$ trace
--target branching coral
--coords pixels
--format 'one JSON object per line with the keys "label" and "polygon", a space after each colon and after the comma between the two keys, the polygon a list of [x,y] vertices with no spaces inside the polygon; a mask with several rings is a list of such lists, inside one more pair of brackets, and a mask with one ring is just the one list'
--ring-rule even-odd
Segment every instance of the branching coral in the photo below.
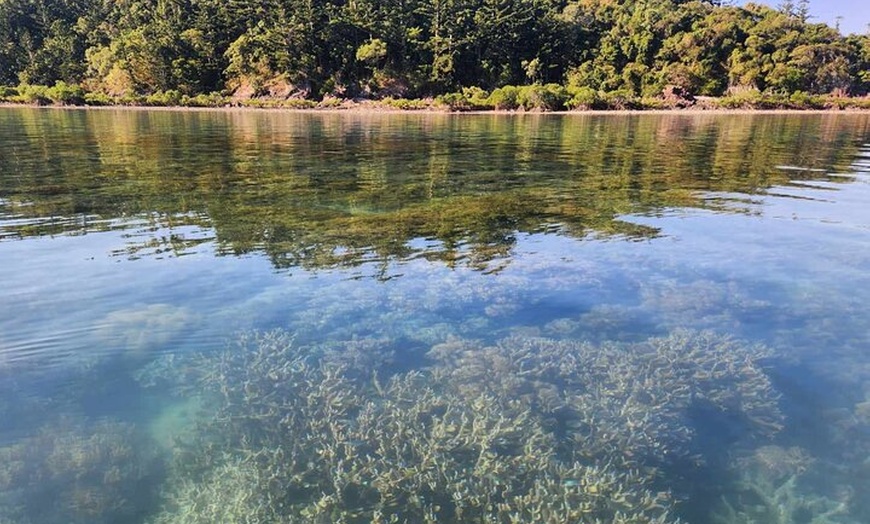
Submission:
{"label": "branching coral", "polygon": [[24,522],[20,519],[25,515],[41,523],[98,523],[117,522],[141,513],[148,500],[148,491],[145,487],[149,476],[155,472],[154,456],[135,438],[133,428],[127,424],[103,420],[87,426],[83,421],[64,419],[58,423],[46,426],[37,434],[0,449],[0,522],[5,517],[14,522]]}
{"label": "branching coral", "polygon": [[814,524],[856,523],[860,521],[850,517],[849,506],[852,496],[851,490],[842,491],[835,497],[830,497],[807,486],[808,477],[815,460],[803,449],[796,447],[787,448],[774,445],[758,447],[752,454],[735,460],[734,468],[738,479],[732,491],[723,497],[711,517],[717,524],[755,523],[774,524],[790,524],[804,522]]}
{"label": "branching coral", "polygon": [[195,523],[229,519],[241,522],[601,522],[663,523],[675,521],[672,494],[658,488],[657,465],[669,461],[669,453],[685,453],[691,432],[685,411],[699,399],[722,410],[742,412],[760,431],[774,430],[780,418],[770,385],[757,364],[755,350],[711,334],[682,332],[641,344],[593,346],[585,343],[515,336],[491,346],[452,338],[431,348],[432,366],[387,376],[377,360],[298,345],[284,332],[243,337],[240,346],[219,354],[199,357],[201,389],[215,410],[198,437],[179,445],[173,479],[166,492],[166,507],[153,522]]}
{"label": "branching coral", "polygon": [[605,344],[598,346],[580,342],[531,337],[510,337],[493,346],[480,347],[452,339],[433,348],[432,353],[452,376],[454,384],[471,398],[487,391],[500,398],[526,398],[533,410],[550,413],[582,442],[583,451],[595,456],[602,452],[637,455],[641,451],[647,459],[685,450],[680,447],[692,437],[692,427],[686,419],[688,409],[695,403],[704,402],[719,410],[744,417],[749,427],[762,433],[776,432],[781,427],[782,417],[777,407],[777,396],[758,362],[766,353],[763,348],[742,345],[731,339],[706,332],[692,332],[679,330],[667,337],[655,338],[636,344]]}

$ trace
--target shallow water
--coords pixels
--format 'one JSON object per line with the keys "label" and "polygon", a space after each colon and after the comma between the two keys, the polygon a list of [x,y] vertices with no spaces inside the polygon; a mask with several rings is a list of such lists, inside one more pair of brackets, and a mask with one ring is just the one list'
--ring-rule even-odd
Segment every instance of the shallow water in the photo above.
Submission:
{"label": "shallow water", "polygon": [[765,115],[394,115],[0,109],[0,522],[323,522],[522,521],[569,522],[583,518],[638,522],[868,522],[870,513],[870,400],[870,116],[859,114]]}

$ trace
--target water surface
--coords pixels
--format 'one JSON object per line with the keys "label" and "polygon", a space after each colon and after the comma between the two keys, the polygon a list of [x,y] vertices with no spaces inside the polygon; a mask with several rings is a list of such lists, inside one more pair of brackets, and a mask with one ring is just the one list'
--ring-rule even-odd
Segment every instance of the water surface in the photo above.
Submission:
{"label": "water surface", "polygon": [[591,521],[733,523],[867,522],[870,509],[861,494],[870,492],[870,227],[870,117],[859,114],[763,115],[396,115],[1,109],[0,127],[0,522],[436,522]]}

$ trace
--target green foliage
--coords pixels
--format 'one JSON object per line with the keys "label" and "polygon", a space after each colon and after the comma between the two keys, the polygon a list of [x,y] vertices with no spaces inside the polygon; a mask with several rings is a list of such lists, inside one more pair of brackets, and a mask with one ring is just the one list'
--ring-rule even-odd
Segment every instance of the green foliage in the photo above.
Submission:
{"label": "green foliage", "polygon": [[41,105],[55,104],[60,105],[80,105],[85,103],[85,92],[81,86],[68,84],[62,81],[57,81],[54,86],[34,85],[23,83],[16,88],[3,88],[3,97],[13,102]]}
{"label": "green foliage", "polygon": [[718,99],[716,104],[723,108],[729,109],[750,108],[757,108],[762,104],[763,96],[760,91],[753,89],[746,89]]}
{"label": "green foliage", "polygon": [[792,107],[798,109],[820,109],[824,108],[824,102],[821,96],[812,95],[802,91],[798,91],[791,94],[789,98],[789,102]]}
{"label": "green foliage", "polygon": [[765,93],[755,90],[743,90],[716,100],[717,106],[728,109],[821,109],[829,107],[838,107],[840,100],[850,100],[843,97],[836,97],[813,95],[800,91],[791,94],[777,93]]}
{"label": "green foliage", "polygon": [[42,85],[33,85],[22,83],[17,87],[18,95],[17,100],[18,100],[24,103],[40,105],[50,104],[52,100],[49,95],[49,87]]}
{"label": "green foliage", "polygon": [[446,105],[459,109],[482,106],[544,110],[565,106],[584,107],[597,104],[586,91],[575,100],[547,90],[527,89],[521,104],[511,92],[494,92],[507,86],[564,84],[573,89],[585,86],[597,92],[630,91],[633,96],[657,97],[666,85],[678,86],[690,94],[720,96],[734,88],[752,88],[763,92],[863,94],[870,91],[870,35],[842,37],[836,30],[794,14],[753,3],[741,8],[716,2],[587,0],[565,4],[532,0],[415,0],[410,2],[362,0],[351,3],[328,0],[297,2],[268,1],[258,5],[210,0],[175,2],[78,0],[74,2],[10,0],[0,3],[0,84],[54,85],[58,81],[129,100],[146,95],[145,103],[163,104],[167,91],[194,97],[202,93],[233,92],[237,100],[267,96],[273,98],[365,95],[403,97],[455,93],[475,85],[496,95],[486,104],[476,97],[448,97]]}
{"label": "green foliage", "polygon": [[[469,111],[485,109],[489,108],[486,100],[485,93],[478,92],[472,88],[471,90],[465,90],[461,92],[448,93],[438,96],[435,100],[436,104],[444,106],[452,111]],[[475,97],[473,101],[471,97]]]}
{"label": "green foliage", "polygon": [[835,100],[839,102],[838,106],[844,109],[860,109],[865,110],[870,109],[870,97],[865,96],[861,98],[851,97],[840,97],[832,96],[823,98],[826,108]]}
{"label": "green foliage", "polygon": [[180,103],[181,106],[190,107],[221,107],[227,105],[229,99],[219,93],[201,93],[195,96],[182,95]]}
{"label": "green foliage", "polygon": [[47,96],[56,104],[67,105],[80,105],[84,103],[84,90],[78,85],[71,85],[59,80],[55,85],[46,91]]}
{"label": "green foliage", "polygon": [[519,106],[518,97],[520,89],[515,86],[508,85],[494,89],[489,97],[489,102],[495,109],[502,110],[516,110]]}
{"label": "green foliage", "polygon": [[387,45],[383,40],[377,39],[373,39],[361,45],[357,50],[355,55],[357,60],[366,63],[370,65],[374,65],[382,61],[387,55]]}
{"label": "green foliage", "polygon": [[389,107],[402,110],[422,110],[429,109],[431,105],[431,102],[426,100],[422,100],[399,98],[394,98],[388,97],[380,101],[381,103]]}
{"label": "green foliage", "polygon": [[569,87],[568,92],[570,99],[566,102],[566,106],[571,109],[599,109],[602,105],[602,101],[598,93],[590,87],[586,86],[574,88]]}
{"label": "green foliage", "polygon": [[113,98],[103,93],[89,93],[91,92],[85,94],[84,99],[84,104],[91,106],[108,106],[117,104],[117,101]]}
{"label": "green foliage", "polygon": [[343,104],[343,100],[339,98],[332,96],[325,96],[316,106],[321,109],[325,109],[338,108]]}
{"label": "green foliage", "polygon": [[182,94],[176,90],[168,90],[154,93],[146,96],[145,99],[145,105],[152,106],[177,106],[181,104],[182,98]]}
{"label": "green foliage", "polygon": [[518,88],[517,97],[517,102],[518,106],[526,110],[553,111],[564,109],[569,97],[567,89],[557,84],[531,84],[533,85],[522,86]]}
{"label": "green foliage", "polygon": [[435,98],[436,104],[444,106],[453,111],[471,110],[470,104],[466,98],[460,93],[446,93]]}
{"label": "green foliage", "polygon": [[491,104],[489,100],[489,94],[484,90],[476,86],[463,88],[462,93],[463,97],[468,100],[471,106],[478,109],[483,109],[491,107]]}
{"label": "green foliage", "polygon": [[650,110],[656,110],[671,109],[675,107],[668,101],[658,97],[653,97],[645,96],[635,100],[635,107],[639,109]]}
{"label": "green foliage", "polygon": [[13,98],[19,95],[18,89],[14,87],[0,86],[0,99],[4,100]]}
{"label": "green foliage", "polygon": [[622,110],[627,109],[636,109],[640,108],[639,101],[631,89],[620,89],[618,90],[608,91],[600,94],[601,103],[605,108],[610,109]]}
{"label": "green foliage", "polygon": [[113,97],[115,104],[125,106],[135,106],[146,105],[146,101],[144,96],[129,93],[119,96]]}
{"label": "green foliage", "polygon": [[280,100],[268,98],[254,98],[239,102],[241,106],[246,107],[264,109],[274,109],[278,108],[295,109],[312,109],[316,108],[318,104],[313,100],[293,98]]}

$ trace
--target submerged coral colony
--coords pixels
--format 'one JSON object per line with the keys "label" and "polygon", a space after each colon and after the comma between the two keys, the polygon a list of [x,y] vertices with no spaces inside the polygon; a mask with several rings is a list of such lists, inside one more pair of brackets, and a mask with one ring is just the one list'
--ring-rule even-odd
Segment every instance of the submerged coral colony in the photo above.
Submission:
{"label": "submerged coral colony", "polygon": [[[197,395],[201,414],[169,447],[171,456],[161,467],[127,424],[105,422],[87,427],[69,422],[0,449],[0,522],[129,522],[168,523],[375,522],[561,522],[679,523],[690,471],[706,468],[700,433],[704,424],[730,424],[740,437],[728,445],[748,450],[733,461],[737,471],[747,471],[737,495],[718,504],[720,522],[798,522],[787,508],[797,492],[796,483],[813,460],[802,450],[770,443],[785,422],[776,393],[760,362],[768,352],[710,332],[682,331],[640,342],[599,344],[515,334],[491,344],[452,337],[432,346],[420,368],[400,368],[382,352],[366,351],[366,344],[318,346],[299,343],[285,331],[246,334],[224,352],[187,356],[171,355],[155,359],[137,375],[143,387],[158,385],[185,397]],[[824,500],[797,508],[817,521],[845,512],[845,501]],[[145,482],[162,486],[146,496]]]}

